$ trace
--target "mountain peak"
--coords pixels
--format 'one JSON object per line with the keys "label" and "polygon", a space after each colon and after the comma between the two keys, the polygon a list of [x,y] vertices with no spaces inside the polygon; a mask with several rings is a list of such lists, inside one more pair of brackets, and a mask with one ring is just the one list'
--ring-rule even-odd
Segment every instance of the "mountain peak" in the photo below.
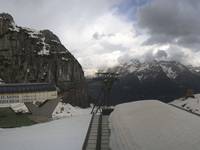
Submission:
{"label": "mountain peak", "polygon": [[12,16],[10,14],[6,13],[0,13],[0,21],[5,21],[14,22],[14,20]]}
{"label": "mountain peak", "polygon": [[17,29],[13,18],[10,14],[6,13],[0,13],[0,35],[2,35],[6,33],[11,30],[14,31],[18,31],[18,29]]}

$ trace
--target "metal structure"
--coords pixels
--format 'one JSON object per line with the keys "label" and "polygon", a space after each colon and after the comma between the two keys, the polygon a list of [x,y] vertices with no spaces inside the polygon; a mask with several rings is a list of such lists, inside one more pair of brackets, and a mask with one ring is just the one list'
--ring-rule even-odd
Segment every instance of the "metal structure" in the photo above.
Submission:
{"label": "metal structure", "polygon": [[[101,81],[102,85],[101,89],[97,98],[97,102],[95,103],[91,112],[92,113],[97,113],[98,111],[102,112],[102,109],[105,109],[109,107],[110,105],[110,96],[111,92],[114,82],[117,82],[115,81],[119,80],[119,74],[110,72],[97,72],[96,75],[96,80],[97,80]],[[95,109],[96,107],[96,111]]]}
{"label": "metal structure", "polygon": [[87,133],[85,139],[84,143],[82,147],[82,150],[110,150],[109,145],[109,140],[110,134],[109,123],[108,119],[110,117],[107,115],[97,114],[93,114],[91,119]]}

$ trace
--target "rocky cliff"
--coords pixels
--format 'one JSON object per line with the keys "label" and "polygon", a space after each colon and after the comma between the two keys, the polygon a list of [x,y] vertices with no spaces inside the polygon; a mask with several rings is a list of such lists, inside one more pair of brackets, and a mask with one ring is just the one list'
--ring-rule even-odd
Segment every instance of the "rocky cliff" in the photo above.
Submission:
{"label": "rocky cliff", "polygon": [[61,43],[58,37],[49,30],[43,30],[39,31],[27,28],[17,26],[14,21],[13,17],[10,15],[3,12],[0,16],[0,79],[7,83],[44,82],[52,83],[56,84],[59,88],[64,97],[64,101],[76,105],[85,106],[89,103],[86,102],[87,96],[85,88],[85,84],[84,73],[80,64],[74,57]]}

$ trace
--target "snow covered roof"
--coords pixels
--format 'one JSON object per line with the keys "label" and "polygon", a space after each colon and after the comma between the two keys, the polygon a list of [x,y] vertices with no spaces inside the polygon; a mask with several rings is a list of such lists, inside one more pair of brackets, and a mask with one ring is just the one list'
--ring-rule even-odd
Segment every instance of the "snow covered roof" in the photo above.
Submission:
{"label": "snow covered roof", "polygon": [[56,87],[52,84],[44,83],[25,83],[21,84],[1,84],[0,87],[0,94],[3,93],[18,93],[29,92],[44,91],[56,91]]}
{"label": "snow covered roof", "polygon": [[111,125],[111,136],[110,141],[111,149],[118,150],[170,150],[199,150],[200,138],[199,126],[200,124],[200,117],[179,109],[155,100],[149,100],[145,101],[141,101],[123,104],[117,106],[114,111],[111,115],[110,119]]}

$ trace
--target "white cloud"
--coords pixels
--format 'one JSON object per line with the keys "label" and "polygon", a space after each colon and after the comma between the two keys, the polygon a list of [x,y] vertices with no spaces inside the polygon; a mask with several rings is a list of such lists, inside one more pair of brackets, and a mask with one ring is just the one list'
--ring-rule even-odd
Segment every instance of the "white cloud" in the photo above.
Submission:
{"label": "white cloud", "polygon": [[[146,32],[134,25],[137,24],[137,20],[127,20],[127,18],[118,12],[115,6],[120,4],[122,2],[127,2],[124,0],[60,0],[14,0],[10,1],[0,0],[0,10],[3,12],[7,12],[12,14],[18,25],[32,27],[36,29],[50,29],[57,35],[66,47],[79,61],[83,67],[86,75],[94,73],[98,69],[102,67],[109,67],[115,65],[117,65],[119,60],[129,60],[132,58],[138,58],[142,60],[150,57],[146,55],[154,57],[157,51],[161,50],[165,50],[169,59],[178,59],[179,56],[182,57],[180,60],[187,58],[186,62],[189,62],[195,64],[200,64],[199,58],[200,54],[199,52],[191,52],[190,49],[173,47],[171,43],[163,44],[159,45],[154,43],[153,45],[143,45],[143,42],[148,40],[151,36],[146,34]],[[139,11],[143,9],[138,9]]]}
{"label": "white cloud", "polygon": [[[122,55],[127,54],[131,56],[140,53],[144,52],[140,45],[144,41],[144,37],[137,35],[132,22],[127,22],[122,19],[121,16],[116,15],[115,10],[106,12],[101,16],[97,17],[94,21],[89,24],[81,29],[76,26],[71,27],[69,30],[67,28],[63,34],[63,38],[69,48],[78,59],[83,66],[83,67],[86,72],[86,74],[90,74],[94,72],[98,69],[102,67],[109,67],[118,64],[118,58]],[[95,34],[95,39],[94,37]]]}

